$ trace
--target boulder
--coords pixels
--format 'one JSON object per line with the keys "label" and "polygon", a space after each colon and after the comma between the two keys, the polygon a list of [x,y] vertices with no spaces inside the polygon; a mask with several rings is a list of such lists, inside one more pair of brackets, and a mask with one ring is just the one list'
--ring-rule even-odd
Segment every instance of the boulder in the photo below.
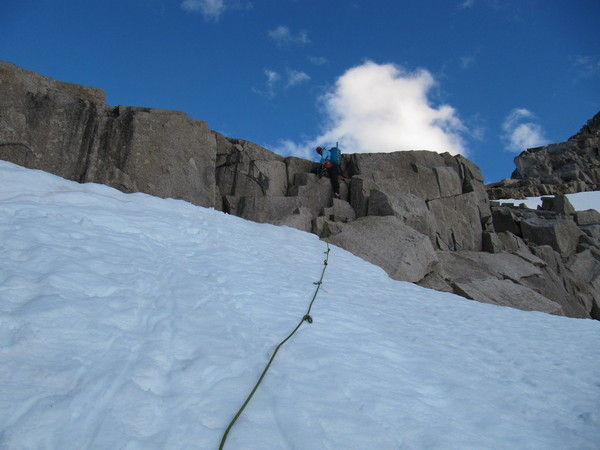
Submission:
{"label": "boulder", "polygon": [[575,253],[579,239],[584,234],[572,220],[547,220],[536,217],[530,217],[520,222],[524,240],[533,246],[548,245],[558,252],[562,257],[568,257]]}
{"label": "boulder", "polygon": [[482,232],[482,250],[489,253],[497,253],[502,251],[506,249],[499,237],[498,234],[489,232]]}
{"label": "boulder", "polygon": [[429,289],[433,289],[438,291],[445,292],[454,293],[454,290],[449,282],[443,278],[436,272],[432,272],[427,275],[420,281],[416,284]]}
{"label": "boulder", "polygon": [[580,238],[577,246],[576,253],[581,253],[588,250],[596,254],[600,254],[600,225],[593,226],[588,226],[579,228],[585,233]]}
{"label": "boulder", "polygon": [[294,210],[291,214],[286,216],[279,220],[274,221],[274,224],[283,226],[287,226],[291,227],[307,232],[312,232],[313,224],[313,215],[311,210],[305,207],[301,207]]}
{"label": "boulder", "polygon": [[542,197],[542,204],[540,209],[546,211],[552,211],[557,213],[561,215],[571,215],[575,213],[575,210],[565,195],[557,195],[553,197]]}
{"label": "boulder", "polygon": [[514,208],[506,206],[502,206],[498,207],[492,207],[492,213],[493,225],[496,233],[508,232],[515,236],[521,237],[522,233],[520,223],[520,218],[517,214]]}
{"label": "boulder", "polygon": [[350,181],[350,202],[356,212],[358,218],[368,215],[368,210],[371,192],[378,187],[373,178],[374,177],[367,175],[354,175]]}
{"label": "boulder", "polygon": [[429,239],[406,225],[396,217],[387,216],[385,217],[364,217],[343,225],[341,232],[325,239],[332,244],[339,246],[370,262],[383,268],[392,278],[404,281],[417,282],[421,280],[432,271],[437,261],[437,257]]}
{"label": "boulder", "polygon": [[541,268],[541,275],[538,276],[526,277],[520,280],[519,284],[529,288],[560,305],[564,315],[577,318],[590,318],[589,310],[579,298],[573,287],[571,280],[552,271],[549,266]]}
{"label": "boulder", "polygon": [[320,216],[313,220],[313,225],[312,232],[317,235],[323,239],[327,238],[334,235],[341,233],[345,224],[342,222],[337,222],[330,220],[324,216]]}
{"label": "boulder", "polygon": [[[547,253],[540,255],[547,257],[549,262],[533,254],[526,248],[513,253],[505,252],[494,254],[474,252],[438,252],[439,265],[437,271],[443,280],[452,287],[454,293],[473,299],[527,310],[538,308],[531,306],[538,303],[542,311],[568,315],[572,317],[590,317],[589,313],[583,305],[575,299],[574,291],[565,288],[569,281],[559,277],[552,268],[560,266],[565,271],[559,255],[548,246],[539,249],[548,249]],[[487,299],[481,294],[476,295],[478,283],[484,286],[495,286],[489,280],[508,281],[536,293],[542,297],[534,296],[535,302],[526,302],[520,307],[521,296],[529,291],[521,289],[515,292],[516,297],[512,302],[505,297],[515,290],[511,284],[498,284],[499,293],[488,293]],[[546,302],[551,301],[555,306]]]}
{"label": "boulder", "polygon": [[301,203],[312,211],[315,218],[322,212],[324,208],[329,208],[333,203],[333,194],[330,180],[326,177],[319,178],[316,174],[310,173],[295,174],[294,181],[294,185],[288,189],[288,196],[298,198]]}
{"label": "boulder", "polygon": [[596,241],[593,245],[594,245],[598,248],[600,248],[600,244],[598,241],[600,241],[600,224],[592,224],[594,225],[589,225],[581,226],[580,229],[587,236],[595,241]]}
{"label": "boulder", "polygon": [[336,221],[347,222],[355,220],[356,214],[350,203],[344,200],[334,198],[332,206],[324,209],[322,215],[328,218],[332,221]]}
{"label": "boulder", "polygon": [[511,252],[518,252],[519,250],[528,249],[527,244],[519,237],[508,231],[496,233],[496,235],[501,242],[503,247],[503,250]]}
{"label": "boulder", "polygon": [[551,269],[555,273],[559,273],[565,271],[561,256],[558,252],[554,250],[551,246],[547,245],[543,245],[539,246],[534,246],[530,247],[533,254],[543,260]]}
{"label": "boulder", "polygon": [[574,215],[574,219],[578,226],[596,225],[600,225],[600,213],[594,209],[589,209],[584,211],[576,211]]}
{"label": "boulder", "polygon": [[[386,193],[378,189],[371,189],[367,210],[367,215],[374,216],[401,216],[406,212],[407,208],[404,201]],[[423,209],[426,209],[426,203],[421,199],[411,194],[405,194],[417,200],[415,203],[422,203]]]}
{"label": "boulder", "polygon": [[490,279],[486,279],[475,282],[458,282],[453,284],[455,293],[467,298],[481,302],[511,307],[527,311],[540,311],[552,314],[563,315],[561,306],[545,297],[533,290],[509,280]]}
{"label": "boulder", "polygon": [[434,214],[428,207],[426,202],[418,196],[409,193],[405,194],[390,194],[377,189],[372,189],[369,200],[367,212],[369,216],[382,216],[391,215],[397,217],[410,227],[429,237],[432,243],[436,243],[438,225]]}
{"label": "boulder", "polygon": [[508,279],[516,283],[524,278],[542,274],[539,265],[545,265],[541,259],[532,257],[526,259],[519,254],[504,252],[495,254],[482,252],[460,251],[462,252],[437,252],[439,263],[438,273],[445,279],[453,282],[464,281],[473,281],[491,278],[502,279]]}
{"label": "boulder", "polygon": [[586,310],[590,312],[595,311],[600,311],[600,266],[598,259],[591,250],[587,250],[572,256],[567,262],[566,266],[570,273],[570,277],[574,282],[575,289]]}

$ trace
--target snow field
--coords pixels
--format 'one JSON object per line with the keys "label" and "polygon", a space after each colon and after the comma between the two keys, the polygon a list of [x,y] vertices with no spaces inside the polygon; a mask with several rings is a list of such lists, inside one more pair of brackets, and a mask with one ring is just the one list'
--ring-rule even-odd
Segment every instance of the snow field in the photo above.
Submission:
{"label": "snow field", "polygon": [[[75,183],[0,161],[0,387],[0,448],[15,449],[112,449],[217,448],[225,428],[252,389],[277,344],[290,333],[306,312],[323,267],[325,244],[312,235],[284,227],[253,223],[180,201],[159,199],[141,194],[123,194],[104,186]],[[505,449],[597,449],[600,438],[599,323],[483,304],[389,279],[382,270],[333,245],[324,281],[311,313],[314,323],[304,325],[279,352],[262,385],[230,433],[226,449]]]}
{"label": "snow field", "polygon": [[[575,194],[566,194],[566,196],[577,212],[590,209],[594,209],[600,212],[600,191],[592,191],[588,192],[582,192]],[[518,199],[497,200],[501,203],[513,203],[516,205],[524,204],[531,209],[537,209],[537,207],[542,205],[542,197],[530,197],[530,198],[518,200]]]}

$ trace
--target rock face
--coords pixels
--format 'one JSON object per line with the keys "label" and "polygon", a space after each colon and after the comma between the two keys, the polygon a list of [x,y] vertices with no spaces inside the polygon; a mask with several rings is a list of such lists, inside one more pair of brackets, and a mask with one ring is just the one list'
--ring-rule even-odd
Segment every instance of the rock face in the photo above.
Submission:
{"label": "rock face", "polygon": [[516,169],[510,179],[488,185],[487,190],[491,199],[522,198],[546,195],[556,195],[588,191],[600,190],[600,112],[566,142],[548,145],[543,147],[528,149],[515,158]]}
{"label": "rock face", "polygon": [[[0,61],[0,158],[28,167],[44,170],[75,181],[103,183],[126,192],[138,191],[162,197],[179,198],[201,206],[211,207],[250,220],[289,226],[311,232],[382,267],[393,278],[444,291],[453,292],[472,300],[575,317],[600,317],[600,214],[595,211],[574,211],[564,196],[546,200],[540,212],[489,201],[479,168],[463,157],[423,151],[409,151],[386,154],[345,154],[342,160],[341,199],[334,198],[329,178],[317,176],[317,163],[293,157],[284,158],[248,141],[228,138],[209,129],[206,123],[192,119],[180,112],[107,105],[101,90],[59,82]],[[594,121],[575,142],[582,148],[597,141],[597,125]],[[595,172],[587,171],[585,180],[594,180]]]}
{"label": "rock face", "polygon": [[393,216],[378,217],[374,216],[360,218],[347,224],[342,225],[340,232],[330,236],[327,240],[335,245],[348,249],[361,256],[368,261],[385,269],[392,278],[413,282],[418,282],[431,272],[437,263],[438,259],[429,239],[424,235],[411,228],[398,218]]}
{"label": "rock face", "polygon": [[147,192],[158,196],[186,199],[203,206],[215,206],[215,136],[204,122],[197,121],[180,112],[119,106],[114,108],[106,106],[104,92],[100,90],[56,81],[19,68],[9,63],[0,62],[0,158],[28,167],[44,170],[74,181],[102,183],[126,192]]}
{"label": "rock face", "polygon": [[399,218],[422,233],[429,237],[434,247],[443,250],[481,250],[482,243],[481,234],[491,223],[491,213],[480,170],[474,164],[462,157],[423,151],[407,151],[385,154],[354,154],[345,156],[345,173],[350,179],[350,202],[359,217],[364,215],[383,216],[391,215]]}
{"label": "rock face", "polygon": [[[526,259],[541,269],[541,273],[535,276],[527,275],[519,282],[561,305],[564,314],[573,317],[591,317],[600,320],[600,293],[592,286],[600,281],[600,214],[593,210],[577,213],[564,195],[545,199],[540,210],[534,210],[512,204],[492,202],[492,213],[497,240],[490,240],[486,250],[494,254],[505,254],[509,252]],[[586,261],[585,268],[578,266],[578,262]],[[581,220],[580,217],[591,218]],[[580,283],[583,278],[586,282]]]}

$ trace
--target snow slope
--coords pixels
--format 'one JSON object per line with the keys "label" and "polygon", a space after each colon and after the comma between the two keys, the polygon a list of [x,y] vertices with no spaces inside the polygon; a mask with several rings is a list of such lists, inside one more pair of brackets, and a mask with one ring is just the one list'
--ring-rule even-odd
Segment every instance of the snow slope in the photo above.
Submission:
{"label": "snow slope", "polygon": [[[216,449],[227,426],[253,386],[277,344],[292,331],[306,311],[323,268],[325,245],[316,236],[289,228],[254,223],[180,201],[160,199],[141,194],[125,194],[101,185],[75,183],[0,161],[0,449]],[[313,324],[304,323],[296,335],[281,349],[256,395],[232,430],[224,448],[233,449],[600,449],[600,323],[482,304],[389,279],[381,269],[333,246],[322,287],[311,312]]]}

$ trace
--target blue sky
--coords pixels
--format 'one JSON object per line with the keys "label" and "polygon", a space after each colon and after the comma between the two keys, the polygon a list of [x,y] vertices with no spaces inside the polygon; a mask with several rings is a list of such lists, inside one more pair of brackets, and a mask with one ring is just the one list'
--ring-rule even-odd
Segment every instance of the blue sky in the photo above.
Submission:
{"label": "blue sky", "polygon": [[279,153],[313,158],[315,145],[339,142],[343,152],[359,152],[422,149],[463,154],[481,167],[487,183],[511,176],[514,157],[525,148],[566,140],[600,110],[600,3],[596,0],[435,0],[378,1],[276,0],[117,0],[89,1],[3,0],[0,10],[0,59],[60,80],[103,88],[109,104],[153,107],[183,111],[229,137],[247,139]]}

